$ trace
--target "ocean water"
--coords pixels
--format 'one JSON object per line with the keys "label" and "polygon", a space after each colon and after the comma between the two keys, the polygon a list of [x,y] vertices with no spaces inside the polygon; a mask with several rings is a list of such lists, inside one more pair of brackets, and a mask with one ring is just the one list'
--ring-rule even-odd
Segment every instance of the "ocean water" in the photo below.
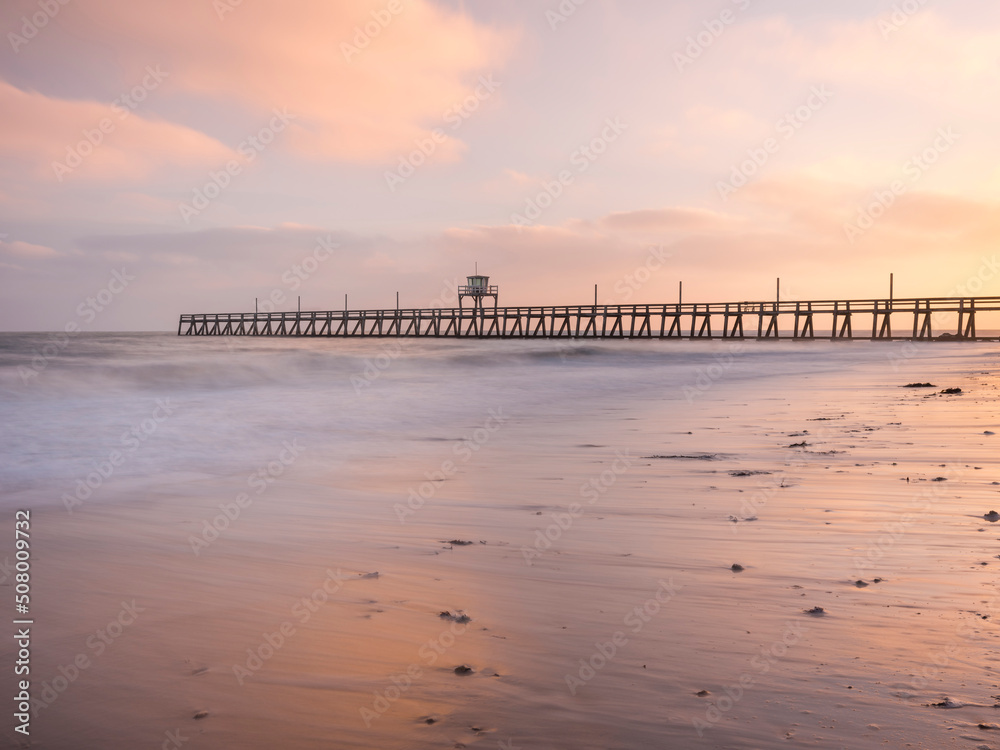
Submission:
{"label": "ocean water", "polygon": [[[11,539],[14,509],[32,508],[34,653],[34,740],[51,748],[155,747],[180,730],[189,748],[284,747],[765,748],[788,742],[814,748],[939,747],[957,736],[970,743],[994,719],[997,532],[983,514],[1000,503],[998,348],[991,343],[450,341],[188,338],[158,334],[84,334],[61,343],[47,334],[0,335],[0,521]],[[142,610],[114,642],[94,641],[131,601]],[[81,653],[91,661],[72,683],[56,683]],[[928,380],[933,389],[900,388]],[[0,740],[18,740],[4,724]]]}
{"label": "ocean water", "polygon": [[[38,502],[57,499],[106,464],[116,450],[123,460],[87,501],[99,503],[116,482],[190,473],[221,477],[272,458],[285,441],[296,439],[330,468],[393,445],[403,453],[415,442],[456,439],[480,426],[495,408],[528,423],[558,421],[567,430],[611,409],[670,413],[670,420],[698,412],[708,392],[739,391],[739,383],[777,375],[795,378],[867,364],[882,368],[887,379],[902,378],[920,357],[940,354],[953,344],[790,343],[501,341],[260,339],[242,338],[184,338],[166,334],[81,334],[60,346],[51,334],[5,334],[0,337],[0,450],[5,458],[0,473],[3,494],[38,490]],[[959,345],[956,355],[972,353]]]}

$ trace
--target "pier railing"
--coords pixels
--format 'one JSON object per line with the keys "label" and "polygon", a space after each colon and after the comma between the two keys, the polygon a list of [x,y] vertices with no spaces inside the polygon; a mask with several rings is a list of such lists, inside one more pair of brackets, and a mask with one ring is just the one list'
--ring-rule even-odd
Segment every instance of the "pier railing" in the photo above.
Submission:
{"label": "pier railing", "polygon": [[989,340],[996,338],[977,335],[977,317],[1000,311],[1000,296],[955,298],[933,297],[896,299],[634,304],[407,309],[181,314],[177,335],[202,336],[304,336],[327,337],[367,336],[530,338],[677,339],[817,339],[931,340],[936,339]]}
{"label": "pier railing", "polygon": [[458,288],[459,295],[472,296],[494,296],[498,294],[499,287],[495,285],[491,286],[471,286],[463,285]]}

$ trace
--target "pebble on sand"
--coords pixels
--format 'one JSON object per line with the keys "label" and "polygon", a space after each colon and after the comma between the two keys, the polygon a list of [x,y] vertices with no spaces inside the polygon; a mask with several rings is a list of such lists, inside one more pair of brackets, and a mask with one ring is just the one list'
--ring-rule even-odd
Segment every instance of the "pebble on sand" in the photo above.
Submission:
{"label": "pebble on sand", "polygon": [[816,616],[821,616],[827,614],[823,607],[815,606],[812,608],[804,611],[805,614]]}
{"label": "pebble on sand", "polygon": [[461,665],[454,668],[454,673],[457,675],[468,675],[474,672],[473,668],[467,665]]}
{"label": "pebble on sand", "polygon": [[984,519],[994,522],[1000,519],[1000,513],[994,510],[990,510],[989,512],[983,515]]}
{"label": "pebble on sand", "polygon": [[744,566],[738,563],[733,563],[730,569],[734,572],[741,572],[744,570]]}

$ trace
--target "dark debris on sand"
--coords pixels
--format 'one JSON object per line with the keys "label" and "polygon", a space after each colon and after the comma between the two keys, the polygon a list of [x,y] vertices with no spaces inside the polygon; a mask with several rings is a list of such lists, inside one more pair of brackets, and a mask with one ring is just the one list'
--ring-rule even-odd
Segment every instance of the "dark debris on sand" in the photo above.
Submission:
{"label": "dark debris on sand", "polygon": [[708,461],[719,460],[723,457],[719,454],[715,454],[708,453],[704,454],[687,454],[665,455],[655,455],[643,456],[642,458],[646,460],[653,459],[669,459],[692,460],[701,460]]}
{"label": "dark debris on sand", "polygon": [[439,617],[443,619],[447,619],[460,624],[471,622],[472,618],[463,611],[462,610],[458,610],[454,613],[448,610],[440,612]]}
{"label": "dark debris on sand", "polygon": [[944,708],[949,709],[956,708],[960,708],[965,705],[960,702],[947,697],[943,700],[937,703],[925,704],[931,707]]}

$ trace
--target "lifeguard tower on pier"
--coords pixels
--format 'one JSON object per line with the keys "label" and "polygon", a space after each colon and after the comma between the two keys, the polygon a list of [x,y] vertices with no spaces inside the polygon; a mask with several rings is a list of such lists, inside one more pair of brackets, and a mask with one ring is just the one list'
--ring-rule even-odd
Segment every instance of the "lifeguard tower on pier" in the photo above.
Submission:
{"label": "lifeguard tower on pier", "polygon": [[489,276],[478,275],[478,268],[477,273],[467,277],[467,284],[458,287],[459,309],[463,309],[463,300],[467,297],[472,299],[474,311],[484,312],[484,298],[492,297],[494,301],[494,312],[497,308],[498,296],[498,286],[489,286]]}

